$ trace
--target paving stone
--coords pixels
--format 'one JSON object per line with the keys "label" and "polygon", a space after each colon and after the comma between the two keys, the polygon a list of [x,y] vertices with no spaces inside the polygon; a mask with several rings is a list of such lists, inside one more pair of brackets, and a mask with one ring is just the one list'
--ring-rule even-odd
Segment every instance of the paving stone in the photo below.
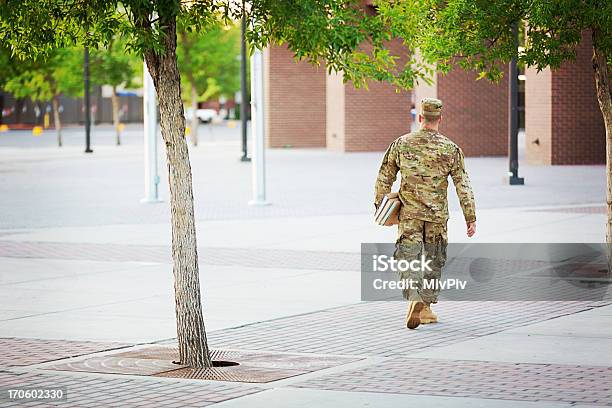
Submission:
{"label": "paving stone", "polygon": [[[281,250],[276,249],[222,248],[200,247],[198,251],[200,264],[217,265],[238,265],[248,267],[290,268],[292,269],[360,271],[360,253],[353,253],[318,251]],[[0,241],[0,257],[104,261],[129,262],[149,262],[172,263],[170,246],[81,243]]]}
{"label": "paving stone", "polygon": [[52,340],[29,339],[7,338],[0,338],[0,367],[24,366],[99,352],[127,347],[131,344],[124,343],[76,341]]}
{"label": "paving stone", "polygon": [[[405,358],[385,360],[379,364],[328,375],[293,384],[294,387],[328,390],[363,392],[386,392],[401,394],[418,394],[444,396],[461,396],[477,398],[490,398],[506,400],[537,401],[551,401],[612,404],[612,392],[609,385],[612,381],[612,367],[607,368],[573,365],[504,363],[479,361],[425,360]],[[574,389],[572,375],[585,379],[591,386]]]}
{"label": "paving stone", "polygon": [[[62,406],[79,407],[102,406],[132,406],[132,403],[140,403],[148,401],[155,401],[152,405],[147,406],[165,407],[176,406],[177,400],[188,399],[193,402],[192,406],[204,406],[261,391],[261,389],[249,385],[216,383],[203,382],[196,388],[179,380],[169,382],[168,380],[161,381],[153,377],[142,379],[124,378],[120,383],[126,387],[118,387],[115,383],[108,381],[108,377],[100,376],[85,389],[76,389],[81,377],[69,377],[68,390],[68,397],[67,401],[47,402],[41,402],[41,406]],[[0,387],[13,386],[43,386],[52,387],[57,385],[58,381],[67,379],[63,374],[29,373],[25,376],[17,373],[7,372],[0,372]],[[147,387],[153,383],[158,383],[160,391],[152,391]],[[102,395],[108,398],[101,399]]]}
{"label": "paving stone", "polygon": [[[413,331],[406,330],[404,324],[405,302],[366,302],[300,315],[211,332],[208,337],[212,347],[227,349],[242,349],[346,355],[404,356],[417,350],[453,344],[517,327],[591,309],[609,304],[609,302],[538,302],[534,301],[512,302],[440,302],[432,307],[440,319],[440,323],[423,326]],[[536,316],[532,310],[539,310]]]}

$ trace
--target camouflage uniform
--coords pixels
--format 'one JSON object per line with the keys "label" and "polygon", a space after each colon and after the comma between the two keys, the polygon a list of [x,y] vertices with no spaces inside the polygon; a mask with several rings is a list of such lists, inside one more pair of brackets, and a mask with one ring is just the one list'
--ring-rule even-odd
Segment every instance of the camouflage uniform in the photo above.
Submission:
{"label": "camouflage uniform", "polygon": [[[400,259],[412,259],[420,257],[422,251],[431,260],[431,272],[407,272],[401,275],[401,279],[412,279],[420,289],[403,291],[406,299],[431,303],[437,302],[438,290],[421,290],[422,279],[440,279],[442,268],[446,260],[448,205],[447,198],[448,176],[450,175],[454,183],[466,222],[476,221],[474,199],[469,179],[464,167],[464,157],[460,148],[450,140],[435,130],[423,128],[398,138],[390,145],[385,154],[376,183],[375,205],[378,206],[385,194],[389,193],[398,173],[402,173],[399,195],[402,205],[399,216],[398,235],[395,258]],[[424,99],[421,104],[421,111],[424,116],[440,116],[442,102],[436,99]]]}

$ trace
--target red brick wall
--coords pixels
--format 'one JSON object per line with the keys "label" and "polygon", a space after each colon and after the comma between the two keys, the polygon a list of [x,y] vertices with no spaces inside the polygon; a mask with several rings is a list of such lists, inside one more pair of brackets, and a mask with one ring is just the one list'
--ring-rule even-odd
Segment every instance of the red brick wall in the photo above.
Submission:
{"label": "red brick wall", "polygon": [[[269,147],[325,147],[345,151],[382,151],[397,137],[410,130],[410,92],[397,93],[390,85],[371,82],[369,90],[357,90],[349,84],[344,87],[344,92],[334,88],[336,98],[327,99],[344,102],[344,114],[338,109],[326,110],[326,74],[323,67],[316,68],[306,63],[295,63],[290,52],[286,48],[274,47],[266,52],[266,94],[267,138]],[[536,73],[528,68],[526,87],[526,154],[528,162],[546,164],[584,164],[605,162],[605,134],[600,111],[596,100],[591,62],[590,37],[585,34],[582,45],[577,49],[577,61],[565,63],[559,70]],[[467,156],[507,155],[507,79],[493,85],[485,80],[475,81],[475,75],[457,68],[447,75],[437,76],[437,97],[444,101],[444,114],[441,131],[461,146]],[[326,123],[328,118],[337,119],[327,128]]]}
{"label": "red brick wall", "polygon": [[[410,131],[411,123],[411,92],[403,91],[398,93],[395,87],[386,83],[370,81],[367,89],[356,89],[350,82],[345,85],[344,103],[345,107],[344,146],[344,151],[350,152],[367,151],[384,151],[393,140]],[[400,40],[394,40],[387,45],[394,55],[403,57],[397,60],[397,66],[401,67],[408,61],[408,51]],[[369,47],[365,44],[363,49],[367,51]]]}
{"label": "red brick wall", "polygon": [[326,135],[325,86],[326,74],[324,66],[315,67],[306,62],[295,63],[293,55],[286,47],[271,46],[264,55],[266,104],[265,108],[266,122],[266,137],[268,147],[325,147],[326,141]]}
{"label": "red brick wall", "polygon": [[440,131],[460,146],[464,152],[466,156],[487,156],[508,155],[508,117],[507,106],[508,102],[507,73],[498,84],[494,84],[484,79],[476,81],[476,74],[457,67],[447,75],[437,74],[437,96],[444,104],[442,121],[440,127]]}
{"label": "red brick wall", "polygon": [[594,164],[605,163],[605,129],[600,109],[596,98],[594,76],[591,59],[592,55],[592,45],[590,33],[584,32],[582,42],[576,51],[576,62],[565,62],[558,70],[553,71],[552,80],[552,137],[551,164]]}
{"label": "red brick wall", "polygon": [[393,86],[376,82],[371,82],[368,89],[355,89],[350,83],[345,86],[345,131],[344,150],[348,152],[367,151],[384,151],[394,139],[410,131],[411,121],[410,111],[411,107],[410,92],[396,92]]}

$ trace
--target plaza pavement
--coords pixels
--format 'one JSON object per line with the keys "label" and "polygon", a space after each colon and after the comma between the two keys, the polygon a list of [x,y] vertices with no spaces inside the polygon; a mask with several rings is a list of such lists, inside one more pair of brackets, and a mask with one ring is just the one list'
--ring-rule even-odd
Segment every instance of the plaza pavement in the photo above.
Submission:
{"label": "plaza pavement", "polygon": [[[358,356],[360,361],[270,383],[255,385],[43,370],[50,361],[112,351],[129,345],[152,343],[173,344],[175,335],[170,251],[170,228],[164,165],[160,166],[162,204],[139,204],[143,194],[141,128],[128,126],[122,147],[113,146],[109,127],[94,128],[94,154],[82,154],[82,129],[66,129],[66,147],[54,148],[52,131],[36,139],[26,131],[0,133],[0,329],[1,342],[0,383],[64,383],[74,391],[66,406],[135,406],[155,397],[156,406],[200,406],[218,403],[222,406],[268,406],[282,400],[281,406],[495,406],[504,407],[612,405],[609,381],[612,377],[612,331],[608,330],[612,309],[606,302],[444,302],[437,307],[442,323],[408,331],[402,327],[404,303],[360,302],[359,253],[361,242],[393,242],[394,229],[375,226],[371,221],[373,185],[381,153],[343,154],[318,150],[268,149],[268,207],[248,207],[251,194],[250,164],[241,163],[237,130],[219,126],[201,128],[201,145],[191,150],[202,287],[206,323],[212,348]],[[507,167],[506,158],[468,158],[466,162],[477,198],[478,230],[476,242],[604,242],[605,169],[601,166],[520,166],[527,185],[510,187],[503,183]],[[450,242],[466,242],[463,222],[451,188]],[[192,395],[179,402],[176,393]]]}

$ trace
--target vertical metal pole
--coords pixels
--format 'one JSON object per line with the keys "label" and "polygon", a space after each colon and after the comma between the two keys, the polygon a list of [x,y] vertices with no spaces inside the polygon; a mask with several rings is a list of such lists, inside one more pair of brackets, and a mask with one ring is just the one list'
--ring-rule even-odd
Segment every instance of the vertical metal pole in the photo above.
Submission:
{"label": "vertical metal pole", "polygon": [[4,102],[4,94],[0,89],[0,125],[4,124],[3,123]]}
{"label": "vertical metal pole", "polygon": [[247,143],[247,105],[248,101],[247,82],[247,60],[246,39],[245,37],[247,21],[246,20],[245,1],[243,0],[242,4],[243,10],[241,30],[242,33],[241,38],[241,104],[240,109],[242,144],[242,154],[241,161],[252,161],[248,156]]}
{"label": "vertical metal pole", "polygon": [[84,78],[85,110],[85,126],[86,146],[85,153],[92,153],[93,151],[91,148],[91,112],[90,89],[90,84],[89,61],[89,51],[87,46],[85,46],[84,53]]}
{"label": "vertical metal pole", "polygon": [[264,78],[263,65],[263,51],[255,48],[251,61],[251,118],[252,140],[253,145],[252,150],[252,164],[253,198],[248,205],[264,206],[270,204],[266,201],[265,168],[265,145],[264,122],[264,101],[263,82]]}
{"label": "vertical metal pole", "polygon": [[[508,117],[509,122],[508,126],[509,132],[509,185],[524,185],[524,179],[518,176],[518,93],[518,82],[517,57],[513,56],[510,63],[508,80],[509,86],[509,113]],[[518,51],[518,21],[512,25],[512,32],[514,40],[514,48]]]}
{"label": "vertical metal pole", "polygon": [[162,201],[159,196],[158,188],[160,180],[158,173],[158,161],[157,157],[158,153],[157,144],[157,115],[156,94],[152,78],[148,70],[147,65],[145,61],[143,70],[144,74],[143,86],[144,138],[144,151],[145,155],[144,166],[145,188],[145,197],[140,201],[143,203],[157,203]]}

